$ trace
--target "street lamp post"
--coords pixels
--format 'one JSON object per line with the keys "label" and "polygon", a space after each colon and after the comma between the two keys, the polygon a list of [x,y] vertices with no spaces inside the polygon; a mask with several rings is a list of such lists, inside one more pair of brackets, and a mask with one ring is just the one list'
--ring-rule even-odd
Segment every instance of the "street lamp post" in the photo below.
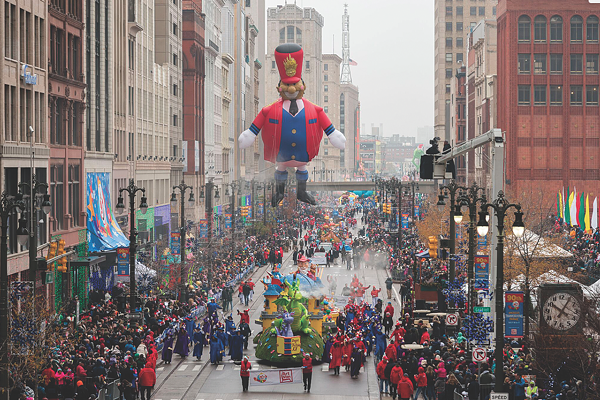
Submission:
{"label": "street lamp post", "polygon": [[503,191],[498,191],[498,198],[491,203],[485,203],[481,205],[481,210],[477,224],[477,231],[480,236],[484,236],[488,234],[489,226],[486,218],[488,208],[492,208],[495,212],[497,219],[497,226],[498,230],[497,237],[497,265],[496,286],[494,294],[495,302],[496,324],[495,362],[496,368],[495,374],[496,380],[495,387],[495,391],[499,393],[503,391],[504,376],[503,363],[504,335],[503,317],[504,315],[504,302],[503,287],[504,279],[503,268],[504,256],[503,252],[504,248],[504,230],[505,224],[504,220],[507,212],[510,208],[515,208],[515,219],[512,227],[514,235],[518,237],[522,236],[525,230],[523,220],[523,215],[520,204],[512,204],[506,199]]}
{"label": "street lamp post", "polygon": [[468,302],[469,306],[468,314],[473,316],[473,309],[476,297],[474,289],[474,267],[475,245],[475,229],[477,214],[477,204],[480,203],[485,204],[487,201],[485,195],[479,196],[479,191],[483,192],[484,188],[479,187],[475,182],[468,188],[467,192],[457,199],[458,203],[456,207],[454,218],[458,218],[462,221],[462,214],[461,207],[467,207],[469,211],[469,227],[468,233],[469,237],[468,246],[468,286],[469,298]]}
{"label": "street lamp post", "polygon": [[26,227],[27,221],[23,218],[26,207],[24,202],[20,193],[16,196],[9,196],[5,190],[0,199],[1,236],[0,263],[0,399],[5,400],[9,400],[9,361],[8,357],[9,345],[8,289],[8,221],[14,210],[22,212],[17,231],[17,240],[20,245],[27,243],[29,233]]}
{"label": "street lamp post", "polygon": [[[235,212],[236,199],[235,194],[236,196],[236,190],[238,190],[240,186],[239,182],[234,180],[234,181],[229,184],[230,185],[232,190],[231,195],[231,213],[232,217],[231,221],[232,227],[231,226],[232,232],[232,249],[235,256],[235,228],[236,224],[235,221],[236,217]],[[228,194],[226,190],[225,196],[229,195]]]}
{"label": "street lamp post", "polygon": [[180,276],[181,286],[180,299],[184,302],[184,294],[186,293],[184,280],[186,259],[186,231],[185,206],[184,196],[186,191],[190,189],[190,193],[188,201],[188,205],[193,208],[195,201],[193,187],[186,184],[182,178],[181,184],[173,186],[173,190],[170,202],[172,207],[177,207],[177,199],[175,189],[179,190],[181,196],[180,207],[180,247],[181,259]]}
{"label": "street lamp post", "polygon": [[[456,226],[454,218],[454,209],[456,205],[456,193],[460,190],[466,190],[466,188],[459,185],[453,180],[447,185],[441,186],[439,190],[445,190],[450,196],[450,252],[449,275],[449,282],[454,281],[455,277],[455,271],[456,233]],[[442,200],[437,204],[442,206],[446,204]]]}
{"label": "street lamp post", "polygon": [[126,188],[119,189],[119,195],[116,207],[119,212],[122,212],[125,208],[122,195],[123,192],[127,192],[129,196],[130,226],[129,240],[130,242],[129,248],[130,280],[130,313],[134,313],[136,304],[136,288],[135,267],[137,244],[137,230],[135,226],[135,197],[137,192],[142,192],[142,195],[139,207],[143,214],[146,214],[148,208],[147,199],[145,195],[145,188],[142,188],[135,185],[134,179],[130,179],[129,184]]}
{"label": "street lamp post", "polygon": [[[213,216],[213,208],[212,204],[213,196],[212,190],[215,189],[214,199],[217,200],[220,198],[219,192],[213,181],[213,178],[209,178],[209,182],[207,182],[205,186],[206,190],[206,195],[205,212],[207,216],[208,221],[208,239],[209,249],[212,245],[212,238]],[[204,197],[204,191],[201,191],[200,198],[203,199]],[[208,255],[210,256],[212,260],[212,256]]]}

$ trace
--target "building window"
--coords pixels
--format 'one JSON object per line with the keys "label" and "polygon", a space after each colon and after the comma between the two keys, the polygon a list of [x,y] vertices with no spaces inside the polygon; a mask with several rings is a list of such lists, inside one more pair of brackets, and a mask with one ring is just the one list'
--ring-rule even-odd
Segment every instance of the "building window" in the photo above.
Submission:
{"label": "building window", "polygon": [[485,7],[479,7],[479,16],[485,16]]}
{"label": "building window", "polygon": [[562,42],[563,34],[563,22],[562,17],[558,16],[553,16],[550,20],[550,41],[554,43],[558,43]]}
{"label": "building window", "polygon": [[452,78],[453,69],[451,68],[446,68],[445,73],[447,79]]}
{"label": "building window", "polygon": [[599,39],[599,21],[598,17],[594,16],[590,16],[587,18],[586,25],[586,38],[587,42],[597,43]]}
{"label": "building window", "polygon": [[178,86],[177,84],[173,84],[173,95],[177,97],[178,95]]}
{"label": "building window", "polygon": [[451,37],[447,37],[446,40],[446,48],[452,48],[453,46],[453,38]]}
{"label": "building window", "polygon": [[452,62],[453,58],[453,54],[451,53],[446,53],[445,58],[446,62]]}
{"label": "building window", "polygon": [[328,64],[324,64],[324,71],[328,71]]}
{"label": "building window", "polygon": [[453,14],[453,10],[452,6],[446,6],[446,16],[452,16]]}
{"label": "building window", "polygon": [[324,92],[328,92],[328,85],[324,85]]}
{"label": "building window", "polygon": [[461,37],[457,37],[456,40],[456,47],[461,48],[463,47],[463,38]]}
{"label": "building window", "polygon": [[173,23],[172,25],[173,35],[177,36],[178,34],[178,27],[176,23]]}
{"label": "building window", "polygon": [[597,54],[586,54],[586,74],[591,75],[597,75],[599,70],[598,65],[599,59],[599,55]]}
{"label": "building window", "polygon": [[298,28],[296,28],[296,42],[297,44],[301,44],[302,42],[302,30]]}
{"label": "building window", "polygon": [[327,113],[328,113],[328,106],[324,106],[324,112]]}
{"label": "building window", "polygon": [[177,114],[173,114],[173,118],[172,116],[173,121],[171,122],[173,122],[173,126],[178,126],[178,116]]}
{"label": "building window", "polygon": [[496,12],[497,10],[496,6],[494,6],[492,12],[493,16],[496,16]]}
{"label": "building window", "polygon": [[178,55],[174,53],[173,54],[173,65],[177,66],[178,64]]}
{"label": "building window", "polygon": [[579,16],[575,16],[571,18],[571,42],[574,43],[581,43],[583,40],[583,19]]}
{"label": "building window", "polygon": [[519,85],[518,88],[518,104],[523,106],[527,106],[530,105],[531,98],[530,87],[529,85]]}
{"label": "building window", "polygon": [[287,43],[294,43],[294,26],[287,26]]}
{"label": "building window", "polygon": [[545,43],[547,39],[547,26],[546,22],[547,22],[546,18],[542,16],[537,16],[534,21],[534,41],[538,43]]}
{"label": "building window", "polygon": [[579,85],[575,85],[577,86],[571,86],[570,99],[570,104],[573,106],[581,106],[583,101],[583,87]]}
{"label": "building window", "polygon": [[324,75],[324,81],[328,81],[328,75]]}
{"label": "building window", "polygon": [[546,104],[547,89],[545,85],[538,85],[534,86],[534,105],[539,106],[545,106]]}
{"label": "building window", "polygon": [[324,102],[328,102],[328,96],[326,96],[328,95],[324,96]]}
{"label": "building window", "polygon": [[448,32],[452,32],[452,23],[450,22],[446,22],[446,31]]}
{"label": "building window", "polygon": [[56,164],[50,166],[50,191],[52,206],[52,216],[54,220],[53,227],[52,227],[54,231],[59,231],[63,229],[64,213],[65,215],[63,186],[64,182],[64,166],[60,164]]}
{"label": "building window", "polygon": [[553,86],[550,86],[550,105],[553,106],[562,106],[563,99],[562,90],[562,86],[555,85],[551,85]]}
{"label": "building window", "polygon": [[530,42],[531,38],[531,19],[527,16],[524,15],[519,18],[518,23],[518,41],[521,42]]}
{"label": "building window", "polygon": [[547,56],[544,52],[543,54],[534,54],[534,74],[546,74],[547,72]]}
{"label": "building window", "polygon": [[463,31],[463,23],[461,22],[457,22],[456,25],[456,31]]}
{"label": "building window", "polygon": [[579,75],[583,73],[583,54],[571,54],[571,61],[570,65],[571,71],[570,69],[572,75],[573,74]]}
{"label": "building window", "polygon": [[80,203],[80,165],[70,165],[68,171],[68,181],[69,203],[69,213],[71,216],[72,226],[79,226],[79,222],[81,210]]}
{"label": "building window", "polygon": [[470,15],[472,16],[476,16],[477,11],[477,7],[473,6],[471,6],[470,9]]}
{"label": "building window", "polygon": [[519,74],[530,74],[531,72],[531,65],[530,54],[526,54],[520,53],[522,54],[518,54],[518,70]]}
{"label": "building window", "polygon": [[458,16],[462,16],[463,14],[463,7],[461,6],[457,6],[456,9],[456,15]]}
{"label": "building window", "polygon": [[305,63],[305,68],[306,70],[310,70],[310,62],[308,59]]}
{"label": "building window", "polygon": [[279,32],[280,34],[279,40],[280,44],[283,43],[285,43],[285,28],[281,28]]}
{"label": "building window", "polygon": [[598,86],[596,85],[591,85],[586,86],[586,105],[589,106],[597,106],[598,104]]}
{"label": "building window", "polygon": [[563,55],[561,54],[550,54],[550,73],[553,74],[562,74],[563,72]]}
{"label": "building window", "polygon": [[276,61],[273,60],[272,63],[272,68],[273,70],[276,69]]}
{"label": "building window", "polygon": [[456,53],[456,62],[458,63],[462,63],[463,61],[464,54],[462,53]]}
{"label": "building window", "polygon": [[446,84],[445,89],[445,91],[447,94],[451,93],[451,86],[450,84]]}

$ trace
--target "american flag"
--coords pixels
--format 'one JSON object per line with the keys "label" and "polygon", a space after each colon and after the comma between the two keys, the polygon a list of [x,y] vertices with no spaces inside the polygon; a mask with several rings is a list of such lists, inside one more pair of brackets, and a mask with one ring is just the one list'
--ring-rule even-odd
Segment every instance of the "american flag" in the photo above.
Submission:
{"label": "american flag", "polygon": [[353,66],[357,66],[358,65],[357,62],[351,59],[349,59],[349,65]]}

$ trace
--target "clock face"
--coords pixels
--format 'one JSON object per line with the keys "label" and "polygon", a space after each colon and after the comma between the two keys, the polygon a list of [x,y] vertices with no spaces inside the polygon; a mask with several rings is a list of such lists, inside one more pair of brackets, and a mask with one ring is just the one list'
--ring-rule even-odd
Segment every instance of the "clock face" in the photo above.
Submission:
{"label": "clock face", "polygon": [[574,327],[579,320],[581,311],[579,301],[571,294],[563,292],[558,292],[549,297],[545,302],[543,306],[543,317],[546,323],[550,328],[561,331],[566,331]]}

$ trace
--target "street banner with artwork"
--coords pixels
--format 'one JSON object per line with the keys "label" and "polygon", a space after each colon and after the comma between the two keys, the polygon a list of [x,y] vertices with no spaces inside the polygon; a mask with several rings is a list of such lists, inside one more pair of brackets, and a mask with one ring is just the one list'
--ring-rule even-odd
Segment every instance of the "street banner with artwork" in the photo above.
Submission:
{"label": "street banner with artwork", "polygon": [[250,370],[249,382],[250,386],[260,386],[284,384],[298,384],[302,383],[302,368],[288,368],[286,369],[279,369],[257,370]]}
{"label": "street banner with artwork", "polygon": [[408,229],[408,220],[409,214],[405,213],[402,213],[402,223],[401,228],[404,229]]}
{"label": "street banner with artwork", "polygon": [[524,292],[505,292],[505,337],[510,338],[523,338],[524,302]]}
{"label": "street banner with artwork", "polygon": [[128,247],[124,248],[117,248],[117,276],[129,276],[129,248]]}
{"label": "street banner with artwork", "polygon": [[171,254],[174,255],[180,255],[181,253],[181,233],[179,232],[171,232]]}
{"label": "street banner with artwork", "polygon": [[230,214],[225,214],[225,229],[231,229],[232,227],[232,215]]}
{"label": "street banner with artwork", "polygon": [[208,220],[206,219],[202,219],[200,220],[199,221],[199,234],[200,238],[208,238]]}
{"label": "street banner with artwork", "polygon": [[474,271],[475,276],[474,279],[474,290],[489,290],[489,255],[477,255],[474,259],[475,266]]}
{"label": "street banner with artwork", "polygon": [[86,188],[87,235],[88,247],[89,252],[96,252],[107,251],[129,246],[129,241],[122,232],[113,214],[112,210],[110,192],[110,173],[87,173]]}

